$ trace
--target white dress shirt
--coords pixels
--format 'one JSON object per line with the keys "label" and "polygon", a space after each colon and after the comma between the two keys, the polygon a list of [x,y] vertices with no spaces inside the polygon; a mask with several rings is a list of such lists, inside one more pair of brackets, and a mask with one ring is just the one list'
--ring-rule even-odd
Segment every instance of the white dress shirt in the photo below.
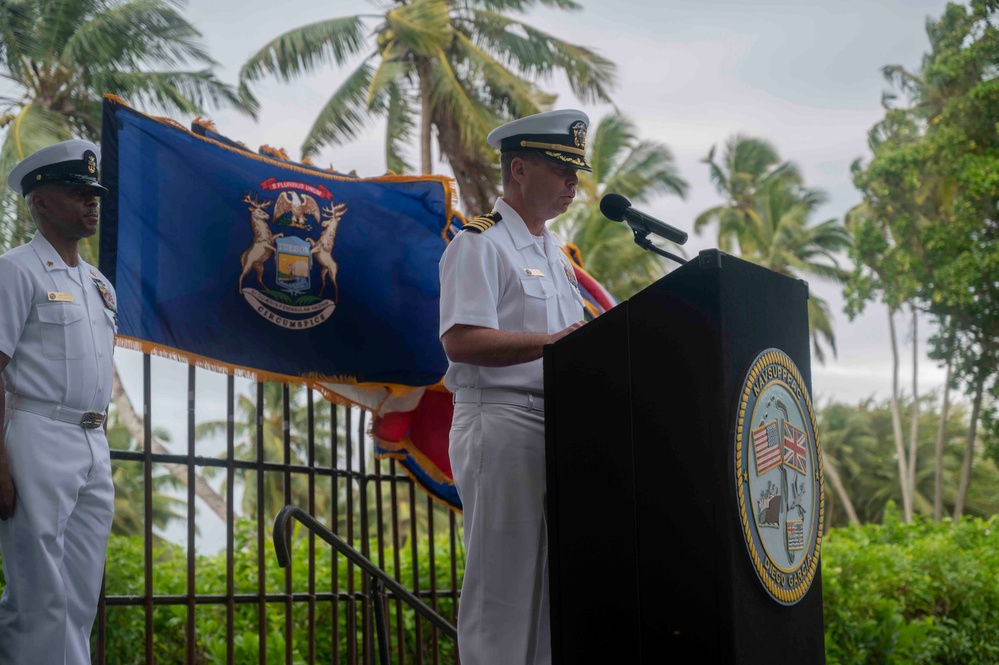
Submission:
{"label": "white dress shirt", "polygon": [[[481,233],[462,231],[449,244],[440,261],[441,303],[440,336],[444,335],[453,325],[462,324],[514,332],[555,333],[583,319],[583,300],[576,285],[570,262],[563,252],[561,243],[546,227],[543,232],[544,252],[519,215],[503,199],[498,199],[494,208],[501,216],[501,222]],[[444,381],[446,387],[453,392],[461,388],[507,388],[543,394],[542,359],[505,367],[482,367],[465,363],[450,362]]]}

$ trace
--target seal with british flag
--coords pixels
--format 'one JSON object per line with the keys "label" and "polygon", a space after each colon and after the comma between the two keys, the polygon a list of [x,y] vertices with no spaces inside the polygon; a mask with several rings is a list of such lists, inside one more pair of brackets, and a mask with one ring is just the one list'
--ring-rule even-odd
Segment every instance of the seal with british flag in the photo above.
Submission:
{"label": "seal with british flag", "polygon": [[792,359],[780,349],[771,348],[760,352],[750,367],[740,392],[734,449],[735,472],[739,514],[749,557],[762,585],[773,600],[784,605],[794,605],[806,594],[818,568],[824,506],[822,465],[813,409],[808,389]]}

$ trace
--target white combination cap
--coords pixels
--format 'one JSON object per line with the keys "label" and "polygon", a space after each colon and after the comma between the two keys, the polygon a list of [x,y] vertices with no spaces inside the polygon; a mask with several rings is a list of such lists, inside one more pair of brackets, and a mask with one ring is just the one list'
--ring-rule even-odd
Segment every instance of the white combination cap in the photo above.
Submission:
{"label": "white combination cap", "polygon": [[110,192],[100,184],[98,170],[100,159],[100,149],[89,140],[73,139],[51,145],[34,152],[16,165],[7,177],[8,188],[25,196],[37,186],[47,183],[57,183],[71,185],[84,185],[93,188],[98,196]]}
{"label": "white combination cap", "polygon": [[592,171],[585,154],[586,133],[589,120],[587,115],[581,111],[566,109],[546,112],[529,116],[512,121],[493,130],[487,137],[488,143],[502,152],[519,151],[532,151],[557,164],[568,166],[587,171]]}

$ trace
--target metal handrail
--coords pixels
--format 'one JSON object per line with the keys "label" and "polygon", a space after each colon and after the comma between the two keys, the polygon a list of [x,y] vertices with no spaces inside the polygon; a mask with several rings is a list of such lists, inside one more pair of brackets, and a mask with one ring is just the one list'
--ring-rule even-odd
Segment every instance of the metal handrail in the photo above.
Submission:
{"label": "metal handrail", "polygon": [[[277,515],[274,522],[273,541],[279,566],[286,568],[290,561],[290,551],[286,535],[288,522],[291,518],[295,518],[369,575],[372,580],[372,592],[376,599],[381,595],[379,587],[383,585],[452,640],[457,640],[457,630],[454,626],[397,581],[303,509],[295,505],[286,505]],[[381,645],[387,645],[387,634],[381,635],[386,629],[383,616],[375,615],[379,626],[379,640]]]}

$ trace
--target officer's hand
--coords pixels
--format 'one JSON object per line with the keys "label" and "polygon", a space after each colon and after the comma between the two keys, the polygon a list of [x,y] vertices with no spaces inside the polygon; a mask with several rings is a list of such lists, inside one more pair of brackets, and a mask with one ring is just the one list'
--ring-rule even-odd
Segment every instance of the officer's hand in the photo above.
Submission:
{"label": "officer's hand", "polygon": [[16,489],[12,478],[7,460],[6,455],[0,455],[0,521],[6,520],[13,516],[16,505]]}
{"label": "officer's hand", "polygon": [[553,343],[564,337],[570,333],[584,325],[584,321],[579,321],[572,324],[566,328],[558,332],[552,334],[551,338],[549,343]]}

